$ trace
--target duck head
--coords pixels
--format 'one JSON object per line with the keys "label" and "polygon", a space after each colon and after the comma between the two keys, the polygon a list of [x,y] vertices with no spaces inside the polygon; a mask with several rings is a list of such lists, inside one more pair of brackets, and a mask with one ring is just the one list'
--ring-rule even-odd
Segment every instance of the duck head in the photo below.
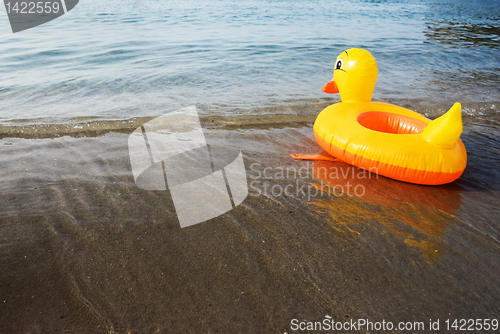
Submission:
{"label": "duck head", "polygon": [[363,49],[351,48],[341,53],[336,60],[333,80],[328,83],[323,87],[323,91],[327,93],[340,93],[342,102],[370,102],[371,100],[377,77],[378,71],[375,58],[367,51]]}

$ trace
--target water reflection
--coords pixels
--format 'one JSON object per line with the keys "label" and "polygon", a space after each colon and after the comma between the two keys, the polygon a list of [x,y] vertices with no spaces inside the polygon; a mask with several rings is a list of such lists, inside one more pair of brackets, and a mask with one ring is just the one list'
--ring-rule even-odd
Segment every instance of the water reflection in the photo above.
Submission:
{"label": "water reflection", "polygon": [[429,3],[425,16],[425,27],[424,34],[429,42],[435,41],[439,43],[461,48],[465,48],[485,46],[491,48],[497,48],[500,44],[500,8],[497,1],[471,0],[458,0],[454,1],[444,1],[438,4],[434,3]]}
{"label": "water reflection", "polygon": [[[330,215],[329,225],[333,228],[335,236],[345,241],[352,240],[365,232],[373,233],[373,227],[377,233],[389,233],[403,239],[409,246],[418,248],[429,263],[436,262],[444,253],[445,249],[443,238],[446,230],[451,224],[455,211],[460,207],[462,188],[455,183],[441,186],[422,186],[395,181],[375,174],[367,174],[362,170],[346,164],[338,162],[318,161],[312,166],[313,173],[317,181],[313,184],[324,193],[329,193],[329,196],[319,196],[311,203]],[[344,194],[339,196],[342,188]]]}
{"label": "water reflection", "polygon": [[500,46],[500,27],[498,21],[493,21],[489,23],[478,23],[476,24],[468,22],[454,22],[441,21],[437,22],[429,22],[424,33],[427,38],[442,44],[447,44],[453,46],[466,47],[486,46],[492,48],[496,48]]}
{"label": "water reflection", "polygon": [[[445,99],[447,103],[458,101],[496,101],[500,98],[496,87],[499,81],[498,49],[500,45],[500,8],[497,1],[457,0],[455,1],[429,2],[423,18],[424,51],[422,55],[422,74],[429,80],[427,85],[429,101],[441,101]],[[446,108],[435,104],[434,109]]]}

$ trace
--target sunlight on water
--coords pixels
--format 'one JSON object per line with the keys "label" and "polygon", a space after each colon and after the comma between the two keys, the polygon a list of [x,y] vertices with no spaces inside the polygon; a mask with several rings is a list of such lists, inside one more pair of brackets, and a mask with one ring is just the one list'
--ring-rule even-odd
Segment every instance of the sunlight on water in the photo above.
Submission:
{"label": "sunlight on water", "polygon": [[238,114],[265,107],[276,108],[277,112],[311,103],[324,103],[333,101],[320,89],[331,78],[333,61],[342,50],[355,46],[369,49],[378,60],[379,74],[374,99],[395,99],[416,109],[422,103],[432,105],[426,109],[438,109],[457,100],[464,102],[492,102],[500,100],[498,88],[500,62],[498,56],[499,34],[498,7],[493,2],[477,1],[445,1],[437,3],[425,1],[282,1],[255,0],[247,2],[222,1],[214,3],[209,1],[182,2],[172,1],[84,1],[67,14],[44,25],[12,35],[5,13],[0,23],[0,72],[0,122],[18,119],[33,120],[37,122],[58,122],[77,117],[96,117],[112,120],[156,116],[170,110],[194,104],[201,106],[200,112]]}

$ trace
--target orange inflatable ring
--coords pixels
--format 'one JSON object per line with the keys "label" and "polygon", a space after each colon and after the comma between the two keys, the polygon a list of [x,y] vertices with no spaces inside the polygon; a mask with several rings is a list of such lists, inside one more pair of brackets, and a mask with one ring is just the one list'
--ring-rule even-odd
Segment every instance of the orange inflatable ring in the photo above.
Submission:
{"label": "orange inflatable ring", "polygon": [[327,107],[318,116],[314,125],[314,132],[317,142],[326,152],[345,162],[394,179],[418,184],[437,185],[452,182],[460,177],[466,166],[467,156],[465,148],[459,137],[462,132],[461,107],[458,102],[444,115],[433,121],[413,111],[390,104],[371,101],[377,75],[377,69],[375,59],[368,51],[360,49],[350,49],[345,51],[337,58],[334,79],[322,89],[329,93],[340,93],[342,102]]}

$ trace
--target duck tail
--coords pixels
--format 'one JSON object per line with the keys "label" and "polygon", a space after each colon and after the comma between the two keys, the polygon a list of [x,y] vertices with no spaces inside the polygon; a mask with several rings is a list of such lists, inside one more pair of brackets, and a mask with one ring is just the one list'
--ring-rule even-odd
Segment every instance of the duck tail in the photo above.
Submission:
{"label": "duck tail", "polygon": [[445,148],[453,148],[458,140],[463,130],[461,111],[461,104],[457,102],[452,106],[448,112],[431,122],[424,130],[421,134],[424,139],[430,143]]}

